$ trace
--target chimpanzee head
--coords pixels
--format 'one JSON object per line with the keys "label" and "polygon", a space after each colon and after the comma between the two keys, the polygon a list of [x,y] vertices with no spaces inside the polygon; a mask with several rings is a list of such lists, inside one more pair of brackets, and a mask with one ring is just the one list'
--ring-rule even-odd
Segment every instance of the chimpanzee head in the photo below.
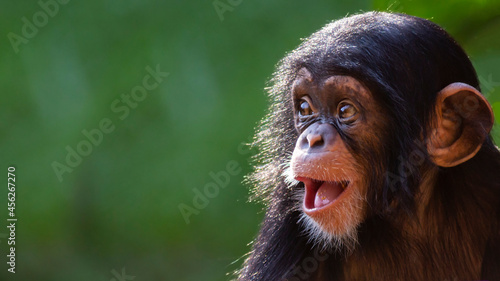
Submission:
{"label": "chimpanzee head", "polygon": [[351,247],[355,244],[358,227],[368,218],[374,216],[389,216],[400,211],[415,212],[417,201],[431,190],[421,188],[423,182],[435,183],[439,171],[458,166],[475,156],[485,141],[489,147],[493,146],[488,137],[493,121],[491,108],[479,91],[479,84],[474,68],[462,48],[441,28],[432,22],[408,15],[373,12],[353,16],[332,22],[313,34],[280,62],[269,90],[272,103],[269,114],[262,124],[255,143],[260,146],[262,164],[250,178],[257,182],[257,194],[266,194],[271,205],[287,206],[287,212],[300,210],[302,224],[313,239],[327,245],[346,245]]}

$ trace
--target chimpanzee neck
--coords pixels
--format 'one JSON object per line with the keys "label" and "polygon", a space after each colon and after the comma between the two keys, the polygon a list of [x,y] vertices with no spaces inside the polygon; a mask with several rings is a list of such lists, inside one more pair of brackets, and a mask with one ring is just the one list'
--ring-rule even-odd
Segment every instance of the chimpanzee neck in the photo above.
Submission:
{"label": "chimpanzee neck", "polygon": [[425,191],[420,198],[425,202],[425,208],[416,210],[415,217],[408,217],[396,220],[373,217],[369,219],[359,228],[359,245],[355,251],[345,259],[336,261],[342,263],[344,280],[388,280],[479,280],[484,253],[489,238],[498,224],[497,210],[498,206],[498,198],[489,193],[490,188],[452,181],[440,174],[433,180],[423,181]]}

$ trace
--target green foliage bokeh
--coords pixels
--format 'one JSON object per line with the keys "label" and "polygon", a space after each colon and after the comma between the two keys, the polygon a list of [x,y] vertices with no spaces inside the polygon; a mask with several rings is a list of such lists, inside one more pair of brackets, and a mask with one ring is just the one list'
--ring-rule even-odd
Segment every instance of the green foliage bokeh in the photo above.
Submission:
{"label": "green foliage bokeh", "polygon": [[[61,1],[57,12],[25,43],[20,44],[16,54],[7,34],[22,35],[23,17],[32,22],[34,15],[42,9],[38,1],[4,1],[0,10],[0,110],[0,158],[6,187],[8,166],[16,166],[16,264],[16,274],[7,273],[7,190],[0,191],[0,280],[83,280],[112,280],[122,269],[136,280],[229,280],[228,274],[239,267],[262,218],[262,206],[248,201],[248,187],[241,183],[244,175],[252,170],[248,162],[254,152],[241,145],[250,142],[256,125],[265,112],[266,102],[264,88],[279,59],[299,44],[300,40],[332,20],[350,14],[372,10],[393,10],[431,19],[449,31],[470,55],[480,78],[483,92],[492,104],[499,123],[500,102],[500,2],[494,0],[460,1],[389,1],[385,0],[319,1],[307,4],[303,1],[163,1],[155,0]],[[110,119],[115,127],[88,155],[59,181],[53,169],[54,161],[65,164],[68,146],[74,149],[86,138],[81,131],[97,129],[104,118]],[[214,181],[211,174],[227,170],[228,163],[237,163],[239,170],[208,204],[186,223],[179,209],[179,204],[193,205],[194,189],[201,190]],[[143,83],[149,65],[170,74],[122,119],[112,108],[113,102]],[[219,15],[213,3],[224,3],[232,8]],[[494,139],[500,142],[500,132],[495,124]]]}

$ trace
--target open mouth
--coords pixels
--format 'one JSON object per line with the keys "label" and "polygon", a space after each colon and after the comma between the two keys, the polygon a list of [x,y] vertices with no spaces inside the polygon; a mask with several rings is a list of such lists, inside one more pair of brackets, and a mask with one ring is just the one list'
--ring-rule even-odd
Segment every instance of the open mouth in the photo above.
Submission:
{"label": "open mouth", "polygon": [[297,177],[296,180],[303,182],[305,186],[305,190],[304,205],[305,209],[311,211],[323,208],[335,202],[349,185],[349,181],[324,181],[303,177]]}

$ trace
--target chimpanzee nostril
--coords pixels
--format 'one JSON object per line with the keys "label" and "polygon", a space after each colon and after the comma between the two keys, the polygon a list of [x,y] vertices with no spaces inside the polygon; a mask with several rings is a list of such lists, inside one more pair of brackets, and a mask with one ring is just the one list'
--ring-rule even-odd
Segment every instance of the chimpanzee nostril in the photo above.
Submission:
{"label": "chimpanzee nostril", "polygon": [[323,137],[319,134],[308,134],[306,137],[307,140],[310,148],[314,147],[315,146],[322,146],[324,143]]}
{"label": "chimpanzee nostril", "polygon": [[297,141],[296,148],[305,151],[314,152],[331,151],[335,150],[336,140],[338,135],[335,128],[331,125],[327,123],[322,123],[316,122],[308,127],[304,132],[302,132]]}

